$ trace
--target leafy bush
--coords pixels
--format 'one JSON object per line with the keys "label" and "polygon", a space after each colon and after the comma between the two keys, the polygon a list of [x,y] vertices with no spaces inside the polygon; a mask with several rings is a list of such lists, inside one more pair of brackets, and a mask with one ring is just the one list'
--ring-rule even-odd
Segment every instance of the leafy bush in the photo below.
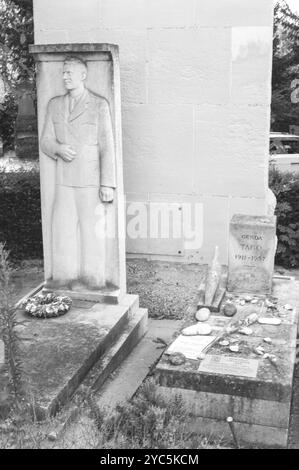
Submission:
{"label": "leafy bush", "polygon": [[269,186],[274,193],[277,199],[277,206],[276,210],[277,220],[277,230],[278,244],[276,258],[276,262],[286,267],[299,267],[299,174],[293,173],[282,173],[274,168],[270,168],[269,177]]}
{"label": "leafy bush", "polygon": [[102,411],[91,399],[88,400],[92,416],[96,423],[99,431],[97,448],[132,448],[166,449],[181,448],[199,448],[204,437],[190,431],[188,424],[190,417],[190,411],[184,405],[182,396],[178,394],[173,397],[167,398],[160,393],[155,383],[154,379],[148,379],[141,387],[135,397],[128,403],[118,406],[115,412],[107,414],[105,410]]}
{"label": "leafy bush", "polygon": [[14,139],[14,126],[17,112],[19,88],[23,83],[34,83],[34,58],[29,52],[28,45],[34,43],[33,32],[33,22],[32,1],[26,1],[0,0],[0,22],[1,26],[0,31],[0,135],[4,141],[4,145],[6,149],[13,147]]}
{"label": "leafy bush", "polygon": [[6,247],[10,252],[11,261],[33,258],[42,258],[42,241],[41,220],[40,197],[40,190],[39,173],[35,170],[31,171],[21,171],[8,173],[0,172],[0,242],[6,243]]}
{"label": "leafy bush", "polygon": [[[12,399],[17,404],[21,397],[23,391],[22,378],[22,368],[20,342],[20,338],[17,332],[17,309],[12,300],[11,276],[12,270],[8,258],[8,252],[4,249],[4,245],[0,242],[0,338],[2,337],[4,343],[5,355],[5,367],[8,377],[8,387],[9,393],[8,398]],[[3,403],[1,399],[0,404],[0,415]],[[5,395],[5,390],[1,388],[1,393]]]}

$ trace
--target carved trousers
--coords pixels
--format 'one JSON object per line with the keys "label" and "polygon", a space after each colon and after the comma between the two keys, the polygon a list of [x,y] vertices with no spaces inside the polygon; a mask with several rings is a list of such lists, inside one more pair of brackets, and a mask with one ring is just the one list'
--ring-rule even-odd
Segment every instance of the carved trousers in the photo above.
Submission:
{"label": "carved trousers", "polygon": [[53,280],[58,282],[63,285],[76,280],[84,282],[92,288],[102,288],[105,284],[105,208],[99,197],[99,188],[95,187],[73,187],[60,185],[56,185],[56,190],[52,218],[52,252]]}

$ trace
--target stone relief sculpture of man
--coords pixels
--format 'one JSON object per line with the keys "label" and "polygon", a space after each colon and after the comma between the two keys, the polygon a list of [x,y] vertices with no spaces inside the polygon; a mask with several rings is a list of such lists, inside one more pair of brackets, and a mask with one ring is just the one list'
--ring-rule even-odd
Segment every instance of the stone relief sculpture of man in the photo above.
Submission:
{"label": "stone relief sculpture of man", "polygon": [[116,184],[115,177],[115,151],[110,108],[106,99],[93,93],[84,86],[87,76],[87,64],[78,56],[70,56],[65,59],[63,67],[63,81],[67,91],[66,95],[53,97],[49,103],[44,127],[41,139],[41,149],[48,156],[56,160],[56,178],[55,197],[52,216],[52,279],[48,285],[76,290],[84,288],[99,289],[105,286],[105,241],[97,237],[96,227],[99,219],[99,204],[106,204],[113,201]]}

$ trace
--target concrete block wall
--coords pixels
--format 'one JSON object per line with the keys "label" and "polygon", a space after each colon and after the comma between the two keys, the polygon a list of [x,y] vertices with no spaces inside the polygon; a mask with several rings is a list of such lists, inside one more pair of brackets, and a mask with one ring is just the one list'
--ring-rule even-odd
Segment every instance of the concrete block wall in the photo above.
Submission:
{"label": "concrete block wall", "polygon": [[[124,169],[124,181],[128,207],[131,201],[144,202],[149,208],[152,202],[182,204],[182,218],[190,203],[193,216],[198,209],[200,226],[193,226],[193,232],[201,232],[198,243],[189,244],[183,229],[181,247],[176,254],[169,255],[170,250],[165,248],[165,240],[159,245],[155,239],[152,248],[149,240],[134,242],[134,237],[128,234],[128,252],[147,257],[192,262],[207,262],[211,257],[215,244],[219,244],[222,263],[227,263],[228,229],[231,216],[237,212],[260,215],[267,211],[268,148],[270,119],[273,0],[53,0],[34,0],[35,43],[102,42],[117,43],[120,48]],[[177,248],[177,240],[168,242]]]}

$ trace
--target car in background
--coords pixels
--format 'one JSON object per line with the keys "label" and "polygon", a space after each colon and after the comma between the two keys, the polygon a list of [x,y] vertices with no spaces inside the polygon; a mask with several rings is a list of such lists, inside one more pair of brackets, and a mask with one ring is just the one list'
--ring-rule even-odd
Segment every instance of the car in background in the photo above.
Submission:
{"label": "car in background", "polygon": [[280,171],[285,172],[299,172],[299,135],[287,134],[289,133],[270,132],[270,165],[272,165]]}

